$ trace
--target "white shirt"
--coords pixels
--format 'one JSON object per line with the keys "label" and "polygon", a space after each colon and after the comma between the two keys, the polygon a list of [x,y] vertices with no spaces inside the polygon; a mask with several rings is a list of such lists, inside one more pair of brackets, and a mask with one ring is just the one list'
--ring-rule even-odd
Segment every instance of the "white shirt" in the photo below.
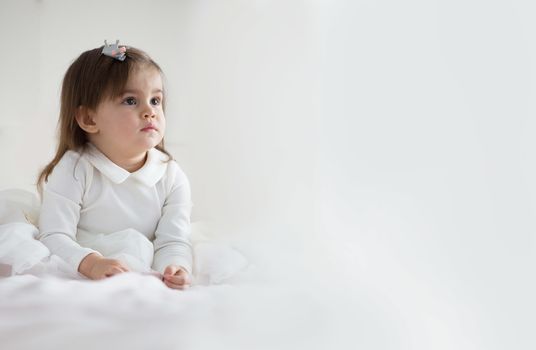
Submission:
{"label": "white shirt", "polygon": [[173,264],[182,266],[191,273],[192,269],[192,248],[189,240],[190,230],[191,197],[189,181],[184,173],[175,161],[166,162],[168,157],[163,153],[154,148],[148,151],[146,162],[139,170],[131,173],[112,162],[92,144],[88,143],[87,149],[83,152],[67,151],[55,167],[43,189],[42,204],[39,221],[39,238],[52,252],[65,260],[76,270],[84,257],[93,252],[98,252],[107,257],[129,260],[124,262],[135,270],[153,269],[162,273],[167,265]]}

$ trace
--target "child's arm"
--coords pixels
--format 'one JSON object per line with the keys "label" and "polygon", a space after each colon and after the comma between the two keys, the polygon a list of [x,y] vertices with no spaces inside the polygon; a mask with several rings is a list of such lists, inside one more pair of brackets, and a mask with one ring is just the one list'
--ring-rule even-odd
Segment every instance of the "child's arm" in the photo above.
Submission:
{"label": "child's arm", "polygon": [[49,249],[52,253],[60,257],[72,266],[73,270],[77,271],[82,260],[89,255],[97,252],[91,249],[80,246],[76,240],[77,227],[84,194],[87,184],[91,182],[92,168],[76,153],[69,150],[55,167],[43,189],[41,209],[39,220],[39,233],[38,237]]}
{"label": "child's arm", "polygon": [[165,269],[171,266],[176,270],[170,275],[174,275],[180,270],[189,277],[192,271],[192,247],[189,238],[191,228],[190,226],[191,202],[190,185],[186,176],[174,161],[170,163],[173,179],[171,188],[162,209],[162,215],[157,226],[153,243],[155,251],[153,265],[153,269],[163,274],[170,271]]}

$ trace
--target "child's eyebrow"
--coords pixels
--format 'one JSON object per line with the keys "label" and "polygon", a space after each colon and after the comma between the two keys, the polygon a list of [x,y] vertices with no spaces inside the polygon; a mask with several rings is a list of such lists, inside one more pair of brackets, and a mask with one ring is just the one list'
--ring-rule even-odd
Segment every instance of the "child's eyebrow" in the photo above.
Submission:
{"label": "child's eyebrow", "polygon": [[[141,91],[142,90],[131,89],[127,89],[122,91],[122,94],[133,93],[140,93]],[[157,93],[161,93],[163,92],[162,89],[154,89],[151,93],[153,94]]]}

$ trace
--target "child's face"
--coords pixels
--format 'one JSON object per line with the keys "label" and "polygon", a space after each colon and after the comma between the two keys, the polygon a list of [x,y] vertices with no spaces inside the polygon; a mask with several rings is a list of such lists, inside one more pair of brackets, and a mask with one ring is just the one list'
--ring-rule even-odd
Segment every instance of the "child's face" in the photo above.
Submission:
{"label": "child's face", "polygon": [[92,114],[98,131],[90,136],[91,140],[100,148],[126,157],[138,155],[154,147],[160,143],[164,135],[165,129],[165,119],[162,107],[163,93],[162,77],[154,67],[140,67],[131,72],[124,91],[118,98],[103,100]]}

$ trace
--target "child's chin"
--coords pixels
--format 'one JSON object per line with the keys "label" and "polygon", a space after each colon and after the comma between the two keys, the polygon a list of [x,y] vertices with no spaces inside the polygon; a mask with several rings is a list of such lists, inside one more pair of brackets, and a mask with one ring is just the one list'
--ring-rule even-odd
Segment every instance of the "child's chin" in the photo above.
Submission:
{"label": "child's chin", "polygon": [[147,140],[145,142],[141,142],[140,144],[140,148],[143,148],[144,150],[148,150],[153,148],[160,144],[162,138],[158,138]]}

